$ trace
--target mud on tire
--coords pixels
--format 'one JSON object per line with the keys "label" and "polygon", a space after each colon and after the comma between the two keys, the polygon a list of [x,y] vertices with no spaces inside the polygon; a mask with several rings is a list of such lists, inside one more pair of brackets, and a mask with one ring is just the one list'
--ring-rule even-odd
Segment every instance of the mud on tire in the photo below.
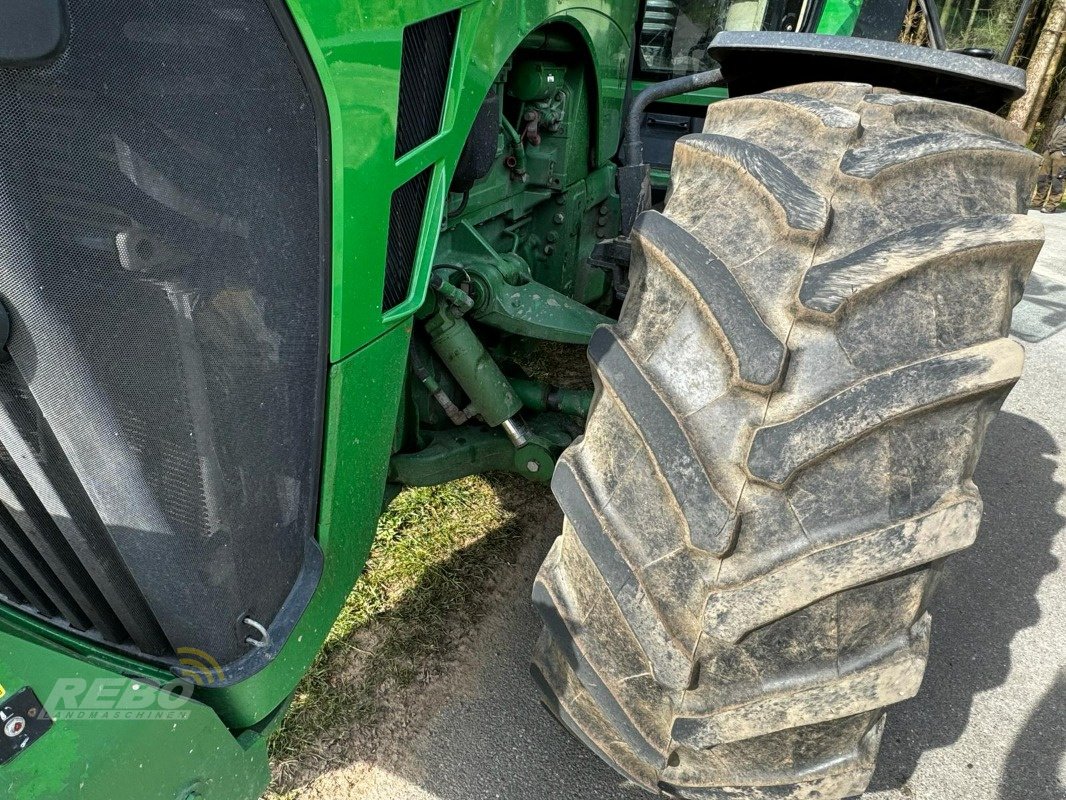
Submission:
{"label": "mud on tire", "polygon": [[982,505],[972,477],[987,425],[1022,370],[1022,348],[1007,338],[1011,313],[1043,240],[1042,228],[1023,214],[1038,159],[1021,145],[1022,133],[993,114],[858,84],[818,83],[718,103],[710,107],[704,133],[679,140],[666,211],[644,213],[635,228],[631,288],[617,325],[598,329],[588,349],[598,388],[585,436],[562,455],[551,484],[567,519],[538,576],[533,597],[546,626],[536,650],[532,672],[546,704],[572,732],[621,774],[653,792],[684,798],[839,798],[863,793],[872,773],[887,706],[916,694],[922,679],[930,635],[929,600],[945,557],[973,543]]}

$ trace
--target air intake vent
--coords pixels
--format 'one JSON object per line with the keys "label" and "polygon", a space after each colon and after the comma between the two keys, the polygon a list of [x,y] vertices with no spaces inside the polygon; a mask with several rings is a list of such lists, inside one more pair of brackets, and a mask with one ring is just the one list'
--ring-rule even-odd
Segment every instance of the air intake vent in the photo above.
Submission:
{"label": "air intake vent", "polygon": [[0,405],[5,409],[0,425],[5,443],[0,443],[0,562],[0,569],[16,592],[3,594],[46,615],[58,615],[76,630],[94,630],[107,640],[119,644],[131,642],[143,652],[159,656],[166,652],[167,642],[158,622],[129,573],[77,475],[12,361],[0,363]]}
{"label": "air intake vent", "polygon": [[432,167],[418,174],[395,191],[391,201],[387,247],[385,280],[383,294],[383,311],[387,311],[403,302],[407,296],[412,275],[432,171]]}
{"label": "air intake vent", "polygon": [[459,11],[453,11],[411,25],[404,29],[395,154],[397,159],[432,137],[440,130],[445,95],[459,17]]}
{"label": "air intake vent", "polygon": [[184,0],[178,4],[125,0],[62,0],[70,27],[61,56],[47,64],[0,64],[0,300],[11,326],[0,353],[0,604],[140,659],[174,665],[183,646],[210,653],[231,676],[252,674],[273,655],[251,644],[247,618],[269,628],[273,647],[280,647],[314,587],[322,560],[314,540],[324,407],[329,239],[328,118],[314,71],[282,0]]}

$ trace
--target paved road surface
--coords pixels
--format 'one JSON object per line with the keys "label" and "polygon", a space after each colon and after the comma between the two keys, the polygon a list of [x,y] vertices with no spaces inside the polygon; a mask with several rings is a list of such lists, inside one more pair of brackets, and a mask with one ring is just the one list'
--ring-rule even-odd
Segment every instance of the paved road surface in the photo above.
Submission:
{"label": "paved road surface", "polygon": [[[934,639],[925,681],[918,697],[890,713],[877,772],[866,797],[875,800],[1058,800],[1066,798],[1066,577],[1066,496],[1066,248],[1066,214],[1041,216],[1048,226],[1048,243],[1030,283],[1030,294],[1016,313],[1015,334],[1027,344],[1026,374],[990,431],[977,477],[987,505],[978,544],[953,560],[934,606]],[[444,686],[465,687],[442,702],[414,743],[345,789],[344,797],[372,800],[622,800],[643,796],[621,785],[617,775],[574,744],[537,704],[525,664],[540,627],[527,600],[533,569],[528,568],[493,618],[473,635],[471,665]],[[545,551],[559,522],[551,519],[549,530],[531,546]]]}

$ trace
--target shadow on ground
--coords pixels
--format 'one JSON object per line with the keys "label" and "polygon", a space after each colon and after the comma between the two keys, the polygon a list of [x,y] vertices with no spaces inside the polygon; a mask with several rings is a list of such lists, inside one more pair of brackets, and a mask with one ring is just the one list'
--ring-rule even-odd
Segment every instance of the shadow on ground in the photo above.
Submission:
{"label": "shadow on ground", "polygon": [[1066,285],[1040,273],[1033,272],[1027,282],[1022,300],[1014,310],[1011,333],[1026,342],[1035,343],[1043,341],[1066,327]]}
{"label": "shadow on ground", "polygon": [[[923,686],[917,698],[890,709],[878,767],[869,791],[900,788],[912,775],[923,752],[953,745],[966,731],[975,695],[1005,684],[1011,667],[1011,643],[1017,632],[1037,624],[1041,612],[1035,596],[1044,577],[1055,570],[1059,562],[1050,552],[1054,537],[1065,521],[1054,509],[1064,488],[1054,481],[1054,456],[1060,451],[1051,435],[1039,424],[1015,414],[1001,413],[990,427],[975,478],[986,504],[978,540],[970,549],[949,559],[944,580],[931,607],[934,622],[931,650]],[[1062,800],[1054,775],[1066,744],[1062,731],[1064,679],[1062,672],[1048,695],[1039,701],[1009,755],[999,800]]]}
{"label": "shadow on ground", "polygon": [[[290,797],[328,773],[354,765],[371,763],[405,737],[405,712],[417,707],[425,686],[448,671],[470,629],[498,605],[498,595],[507,590],[519,570],[518,559],[527,548],[529,522],[558,512],[547,490],[510,475],[485,475],[501,505],[501,522],[483,530],[476,540],[439,562],[428,564],[418,581],[397,602],[329,643],[296,692],[307,691],[314,699],[295,705],[285,722],[284,735],[271,741],[273,782],[267,797]],[[430,519],[412,521],[416,528],[434,524]],[[418,535],[415,530],[399,535]]]}
{"label": "shadow on ground", "polygon": [[[277,788],[294,789],[315,782],[314,798],[365,797],[394,799],[402,789],[418,800],[515,800],[550,797],[562,800],[635,800],[643,795],[632,793],[609,769],[557,727],[538,702],[525,667],[540,625],[529,603],[529,588],[538,562],[559,529],[560,515],[547,491],[532,492],[527,484],[493,479],[493,487],[515,520],[440,563],[390,613],[401,619],[426,618],[420,609],[445,597],[469,596],[469,603],[452,610],[442,623],[452,630],[447,635],[401,627],[397,632],[383,619],[386,640],[375,644],[370,658],[408,658],[410,686],[392,695],[388,724],[375,731],[373,717],[350,716],[332,729],[325,742],[299,754],[300,770]],[[1054,508],[1064,489],[1054,481],[1056,442],[1039,423],[1005,412],[990,427],[976,479],[985,498],[985,519],[974,547],[952,558],[933,606],[934,632],[927,676],[918,698],[891,709],[872,791],[904,788],[923,753],[955,744],[967,729],[975,696],[1005,684],[1011,669],[1011,644],[1017,633],[1038,623],[1041,612],[1035,596],[1044,578],[1059,565],[1049,549],[1064,521]],[[1007,729],[1018,732],[1005,763],[997,800],[1062,800],[1055,775],[1066,741],[1062,728],[1066,694],[1066,672],[1062,672],[1022,725],[1011,721]],[[370,790],[336,791],[327,772],[376,761],[397,781]],[[501,630],[479,640],[474,669],[449,667],[444,648],[463,648],[472,626],[487,615],[500,618]],[[396,708],[413,700],[434,744],[412,753],[397,732]],[[443,709],[416,706],[424,684],[434,681],[432,694],[445,697],[459,687],[447,685],[450,673],[476,674],[478,686]],[[372,705],[392,690],[387,687],[359,695]]]}
{"label": "shadow on ground", "polygon": [[1055,680],[1030,715],[1013,745],[1005,767],[999,789],[999,800],[1061,800],[1066,794],[1058,779],[1058,767],[1066,751],[1066,667],[1060,667]]}

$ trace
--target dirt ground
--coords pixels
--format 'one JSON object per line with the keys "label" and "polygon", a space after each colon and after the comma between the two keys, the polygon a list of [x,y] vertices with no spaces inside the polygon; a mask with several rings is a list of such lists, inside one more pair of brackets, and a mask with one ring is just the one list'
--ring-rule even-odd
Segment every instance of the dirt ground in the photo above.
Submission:
{"label": "dirt ground", "polygon": [[[925,681],[919,696],[891,710],[877,773],[866,797],[872,800],[1065,800],[1066,792],[1066,634],[1066,461],[1062,454],[1066,439],[1066,214],[1047,216],[1048,244],[1015,317],[1014,333],[1027,347],[1026,373],[989,433],[977,480],[986,501],[985,516],[977,545],[953,559],[935,604],[933,647]],[[475,614],[440,619],[447,647],[419,665],[420,678],[383,697],[371,724],[340,724],[322,747],[300,751],[285,765],[277,796],[303,800],[619,800],[643,797],[570,739],[538,705],[525,665],[540,627],[528,599],[535,570],[560,527],[561,517],[546,489],[498,486],[499,501],[519,535],[502,572],[495,575]],[[353,665],[367,656],[351,650]],[[469,551],[459,551],[451,559],[469,558]]]}
{"label": "dirt ground", "polygon": [[[498,513],[486,515],[487,538],[499,538],[503,531],[508,542],[485,549],[483,540],[457,550],[435,569],[447,583],[470,592],[471,607],[430,620],[423,611],[412,616],[436,627],[431,638],[445,645],[428,654],[395,654],[398,660],[410,655],[410,663],[401,666],[414,670],[415,678],[399,688],[394,678],[368,701],[375,704],[372,713],[360,712],[343,716],[319,729],[315,741],[298,743],[283,760],[276,751],[273,766],[275,781],[265,800],[323,800],[327,798],[400,797],[391,788],[382,796],[374,788],[381,776],[397,769],[408,757],[413,743],[424,734],[427,724],[452,702],[478,696],[479,671],[492,656],[485,651],[494,639],[507,634],[511,622],[506,612],[528,608],[533,575],[559,530],[563,519],[547,487],[530,485],[518,479],[503,477],[489,481],[501,508]],[[324,667],[331,683],[358,680],[370,666],[375,647],[395,634],[387,613],[350,632],[338,657]],[[417,607],[433,600],[416,596],[431,593],[423,580],[401,599],[394,615],[411,624],[405,605]],[[471,561],[483,562],[494,560],[493,577],[467,585]],[[314,698],[305,711],[312,715],[327,703]],[[520,679],[528,677],[523,665]]]}

